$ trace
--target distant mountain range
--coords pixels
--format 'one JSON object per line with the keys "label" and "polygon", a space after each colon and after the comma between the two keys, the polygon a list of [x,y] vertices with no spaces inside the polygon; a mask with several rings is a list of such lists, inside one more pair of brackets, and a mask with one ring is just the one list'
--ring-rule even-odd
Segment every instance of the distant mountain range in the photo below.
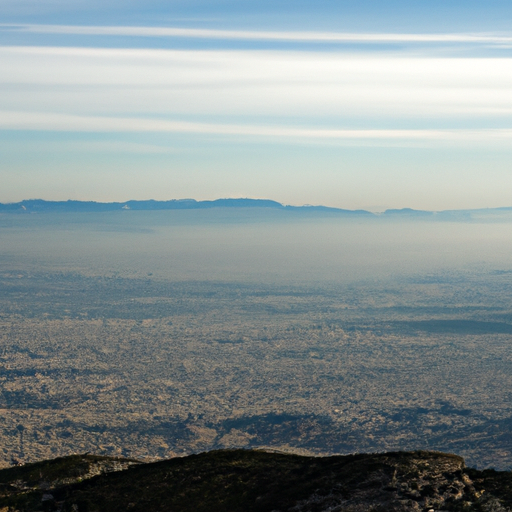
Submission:
{"label": "distant mountain range", "polygon": [[265,199],[237,198],[198,201],[194,199],[174,199],[165,201],[149,200],[131,200],[124,202],[103,202],[70,200],[64,201],[48,201],[40,199],[25,200],[15,203],[0,203],[0,213],[33,213],[56,212],[68,213],[75,212],[104,212],[128,210],[146,211],[165,210],[191,210],[221,208],[259,208],[308,213],[318,212],[331,215],[399,218],[465,221],[480,219],[488,219],[508,217],[512,216],[512,207],[459,210],[429,211],[408,208],[398,209],[389,209],[382,213],[375,213],[365,210],[353,210],[329,207],[320,205],[310,205],[296,206],[284,205],[276,201]]}
{"label": "distant mountain range", "polygon": [[286,206],[276,201],[263,199],[238,198],[234,199],[223,199],[199,201],[192,199],[175,199],[166,201],[148,200],[131,200],[124,202],[109,202],[105,203],[92,201],[78,201],[74,200],[60,201],[48,201],[40,199],[25,200],[15,203],[0,203],[0,212],[24,213],[53,212],[101,212],[125,210],[181,210],[223,208],[267,208],[281,210],[301,210],[340,213],[352,215],[374,215],[366,210],[348,210],[323,206]]}

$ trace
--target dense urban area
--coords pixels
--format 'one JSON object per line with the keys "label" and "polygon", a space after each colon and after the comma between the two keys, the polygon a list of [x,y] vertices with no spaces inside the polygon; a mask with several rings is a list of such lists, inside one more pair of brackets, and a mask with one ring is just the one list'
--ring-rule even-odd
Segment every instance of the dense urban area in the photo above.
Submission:
{"label": "dense urban area", "polygon": [[510,468],[512,457],[512,354],[509,347],[512,334],[512,274],[507,271],[449,272],[351,284],[314,285],[280,285],[214,281],[168,280],[150,275],[124,277],[115,272],[50,271],[5,260],[0,277],[0,466],[6,467],[14,460],[26,462],[83,452],[156,460],[224,447],[260,447],[302,454],[324,454],[416,449],[432,449],[457,453],[474,467]]}

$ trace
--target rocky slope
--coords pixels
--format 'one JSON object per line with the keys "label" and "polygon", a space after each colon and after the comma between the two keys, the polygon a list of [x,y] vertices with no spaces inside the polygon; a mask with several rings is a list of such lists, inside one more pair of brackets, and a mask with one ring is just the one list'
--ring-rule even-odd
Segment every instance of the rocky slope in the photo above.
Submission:
{"label": "rocky slope", "polygon": [[245,450],[228,450],[211,452],[146,464],[126,459],[79,455],[11,468],[0,471],[0,511],[59,511],[88,512],[99,511],[248,512],[329,512],[390,511],[480,511],[495,512],[512,510],[512,472],[479,471],[465,467],[463,459],[455,455],[432,452],[404,452],[326,457],[311,457]]}

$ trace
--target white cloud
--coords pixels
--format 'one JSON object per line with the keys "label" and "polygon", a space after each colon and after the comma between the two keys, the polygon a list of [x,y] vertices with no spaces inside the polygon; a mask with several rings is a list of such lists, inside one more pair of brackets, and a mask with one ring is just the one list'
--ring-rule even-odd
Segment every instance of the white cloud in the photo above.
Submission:
{"label": "white cloud", "polygon": [[349,126],[354,119],[390,122],[398,119],[467,120],[477,116],[507,119],[512,113],[512,58],[419,58],[364,54],[260,51],[198,51],[24,47],[0,47],[0,110],[56,112],[79,115],[129,116],[133,115],[194,116],[208,120],[210,116],[298,118],[304,123],[328,122],[335,126]]}
{"label": "white cloud", "polygon": [[504,142],[512,146],[512,129],[468,130],[437,130],[413,129],[407,130],[385,129],[338,129],[304,128],[285,126],[267,126],[239,124],[200,123],[143,118],[132,118],[80,116],[50,113],[0,111],[0,129],[11,130],[72,131],[87,132],[148,132],[175,133],[265,138],[274,138],[303,140],[310,139],[322,140],[387,141],[393,142],[400,141],[411,142],[472,143]]}
{"label": "white cloud", "polygon": [[512,44],[512,36],[499,34],[457,33],[435,34],[391,33],[349,33],[302,31],[263,31],[207,29],[167,27],[107,26],[46,25],[34,24],[24,24],[20,25],[2,24],[3,28],[25,32],[44,34],[95,35],[158,37],[174,37],[204,39],[242,40],[263,41],[318,42],[343,43],[462,43],[485,44]]}

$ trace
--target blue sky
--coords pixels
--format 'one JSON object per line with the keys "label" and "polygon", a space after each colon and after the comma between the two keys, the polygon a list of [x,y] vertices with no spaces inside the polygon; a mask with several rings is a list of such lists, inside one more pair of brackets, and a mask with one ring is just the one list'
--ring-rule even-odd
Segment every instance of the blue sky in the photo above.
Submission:
{"label": "blue sky", "polygon": [[436,209],[511,206],[512,168],[512,4],[508,2],[439,1],[403,2],[234,2],[132,2],[0,0],[0,202],[32,198],[101,200],[240,197],[266,197],[290,204],[316,204],[377,210],[393,207]]}

